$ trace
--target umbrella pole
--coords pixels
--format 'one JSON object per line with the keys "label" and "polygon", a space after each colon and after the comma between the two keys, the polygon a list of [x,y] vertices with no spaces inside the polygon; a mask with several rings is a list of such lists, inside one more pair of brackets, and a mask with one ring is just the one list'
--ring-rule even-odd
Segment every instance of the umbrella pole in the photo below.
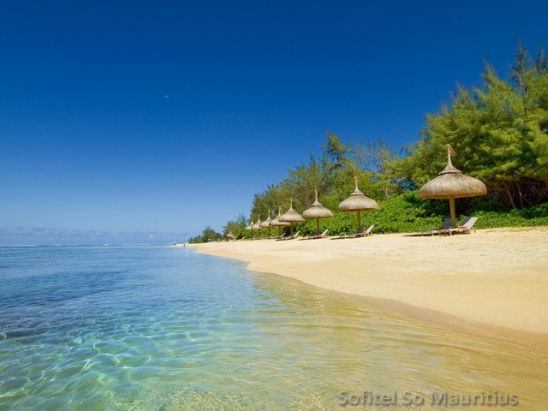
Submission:
{"label": "umbrella pole", "polygon": [[293,223],[290,223],[290,234],[292,237],[293,233]]}
{"label": "umbrella pole", "polygon": [[450,208],[450,213],[452,227],[457,225],[456,217],[455,200],[454,198],[450,198],[449,200]]}
{"label": "umbrella pole", "polygon": [[357,213],[357,233],[361,233],[362,229],[361,228],[361,217],[360,210],[358,210]]}
{"label": "umbrella pole", "polygon": [[316,218],[316,224],[317,228],[316,226],[317,230],[315,231],[317,231],[317,235],[321,234],[320,233],[319,218]]}

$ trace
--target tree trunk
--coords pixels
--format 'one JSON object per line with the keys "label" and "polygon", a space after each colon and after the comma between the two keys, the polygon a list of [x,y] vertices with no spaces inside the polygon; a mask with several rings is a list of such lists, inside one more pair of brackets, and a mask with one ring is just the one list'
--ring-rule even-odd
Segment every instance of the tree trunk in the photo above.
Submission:
{"label": "tree trunk", "polygon": [[520,207],[523,208],[524,208],[523,195],[521,190],[520,185],[518,182],[516,185],[519,197]]}
{"label": "tree trunk", "polygon": [[507,194],[510,204],[512,208],[516,208],[515,203],[513,199],[513,197],[507,185],[505,186],[505,190]]}

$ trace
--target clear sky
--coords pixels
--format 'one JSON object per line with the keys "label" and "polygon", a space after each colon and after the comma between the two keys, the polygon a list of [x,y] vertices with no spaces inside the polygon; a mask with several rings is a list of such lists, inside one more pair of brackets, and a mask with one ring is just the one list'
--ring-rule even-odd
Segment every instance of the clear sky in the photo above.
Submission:
{"label": "clear sky", "polygon": [[478,84],[485,60],[505,74],[520,42],[534,52],[548,40],[548,2],[544,1],[364,1],[118,1],[3,1],[0,17],[0,227],[45,227],[88,230],[196,232],[208,223],[219,230],[226,220],[247,212],[254,193],[285,176],[288,168],[318,153],[329,129],[348,142],[363,142],[382,137],[397,147],[416,140],[426,112],[436,111],[459,82],[465,85]]}

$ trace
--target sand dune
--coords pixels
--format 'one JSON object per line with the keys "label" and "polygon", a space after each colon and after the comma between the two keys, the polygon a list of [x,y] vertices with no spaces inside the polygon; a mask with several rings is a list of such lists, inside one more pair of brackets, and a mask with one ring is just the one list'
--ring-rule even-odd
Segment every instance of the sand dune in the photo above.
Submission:
{"label": "sand dune", "polygon": [[534,229],[511,229],[479,230],[476,234],[447,237],[414,237],[399,234],[387,235],[375,235],[369,238],[341,240],[287,241],[259,240],[201,244],[196,246],[199,252],[247,261],[251,270],[288,276],[316,286],[341,292],[366,296],[437,312],[480,323],[533,333],[548,335],[548,226]]}

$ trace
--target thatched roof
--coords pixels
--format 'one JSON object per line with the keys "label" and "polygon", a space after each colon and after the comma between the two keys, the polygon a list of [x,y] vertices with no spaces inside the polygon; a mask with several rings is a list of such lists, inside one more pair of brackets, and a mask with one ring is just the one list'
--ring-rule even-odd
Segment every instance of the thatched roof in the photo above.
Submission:
{"label": "thatched roof", "polygon": [[271,226],[288,226],[292,225],[288,222],[285,222],[279,221],[279,217],[281,216],[281,205],[278,210],[278,214],[275,218],[271,220],[270,225]]}
{"label": "thatched roof", "polygon": [[261,223],[262,223],[260,219],[260,215],[256,223],[252,225],[251,229],[254,230],[260,230],[261,228]]}
{"label": "thatched roof", "polygon": [[296,222],[301,222],[305,221],[303,217],[293,209],[292,204],[292,198],[290,201],[290,206],[287,212],[283,214],[283,215],[279,217],[279,221],[283,222],[287,222],[291,223]]}
{"label": "thatched roof", "polygon": [[269,210],[269,214],[267,219],[260,224],[261,228],[269,228],[271,224],[272,219],[271,219],[270,215],[270,211]]}
{"label": "thatched roof", "polygon": [[315,200],[311,207],[304,211],[302,215],[305,219],[309,219],[326,218],[333,217],[333,213],[328,209],[323,206],[318,200],[318,192],[319,191],[315,190]]}
{"label": "thatched roof", "polygon": [[229,233],[225,236],[229,239],[235,239],[236,237],[230,230]]}
{"label": "thatched roof", "polygon": [[366,196],[359,190],[358,186],[357,177],[354,177],[355,181],[355,189],[350,196],[339,204],[339,210],[344,211],[351,211],[374,210],[379,210],[380,208],[376,201]]}
{"label": "thatched roof", "polygon": [[418,197],[424,199],[445,199],[481,196],[487,194],[487,189],[484,183],[477,179],[466,175],[452,165],[451,156],[454,152],[450,144],[447,145],[448,157],[448,163],[444,170],[435,178],[423,185],[418,192]]}
{"label": "thatched roof", "polygon": [[254,223],[252,219],[251,220],[247,226],[244,228],[247,230],[251,230]]}

